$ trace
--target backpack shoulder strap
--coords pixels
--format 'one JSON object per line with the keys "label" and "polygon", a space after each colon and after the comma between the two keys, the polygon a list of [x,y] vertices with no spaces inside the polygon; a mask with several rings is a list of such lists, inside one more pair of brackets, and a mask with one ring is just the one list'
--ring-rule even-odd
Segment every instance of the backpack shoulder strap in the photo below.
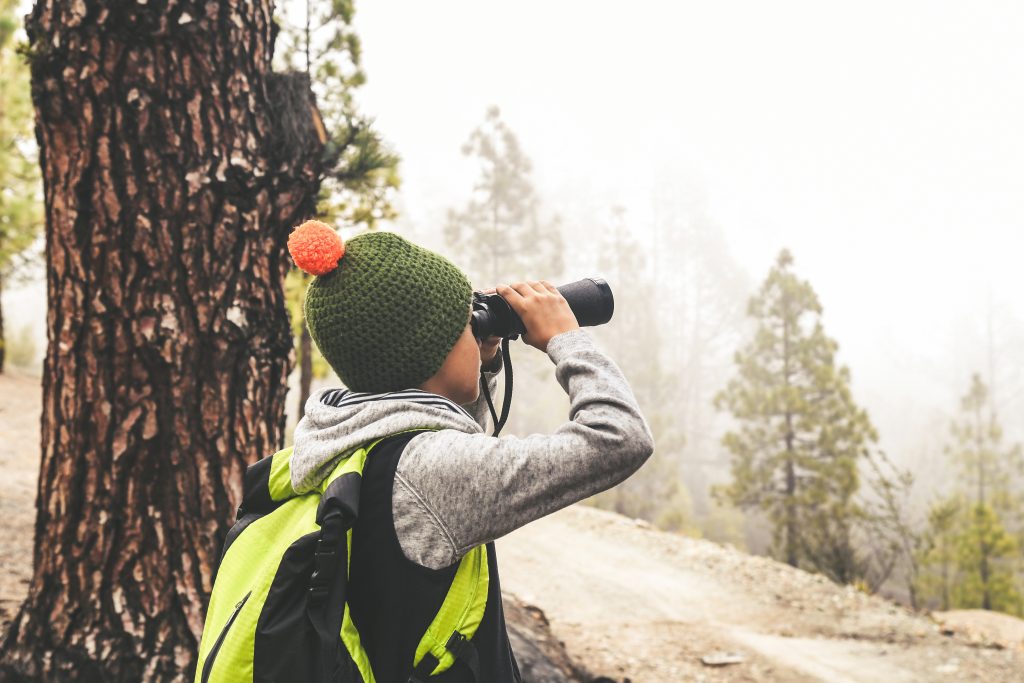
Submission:
{"label": "backpack shoulder strap", "polygon": [[288,447],[258,461],[248,466],[243,478],[243,499],[236,516],[239,520],[247,513],[265,514],[270,512],[282,502],[297,495],[292,488],[290,476],[290,461],[294,447]]}
{"label": "backpack shoulder strap", "polygon": [[[415,428],[382,437],[360,448],[338,463],[321,485],[322,496],[317,513],[317,522],[321,527],[309,597],[310,615],[322,637],[324,652],[329,652],[329,644],[337,634],[332,626],[335,621],[320,618],[325,602],[335,605],[346,603],[347,580],[351,554],[352,528],[358,515],[362,471],[370,452],[382,442],[411,432],[434,431],[438,428]],[[457,659],[463,661],[473,674],[474,680],[480,683],[478,654],[471,640],[483,619],[489,587],[487,546],[478,546],[463,556],[445,599],[417,647],[413,662],[415,669],[410,681],[418,682],[449,669]],[[373,673],[366,653],[351,617],[348,605],[344,604],[340,627],[341,638],[365,683],[374,683]]]}
{"label": "backpack shoulder strap", "polygon": [[481,683],[478,654],[472,640],[483,618],[489,589],[489,573],[487,547],[482,545],[474,548],[462,558],[451,586],[438,612],[418,645],[414,659],[414,670],[409,683],[426,683],[428,676],[436,675],[450,668],[457,659],[463,661],[471,672],[476,683]]}
{"label": "backpack shoulder strap", "polygon": [[356,450],[337,464],[321,485],[321,499],[317,509],[316,521],[322,529],[315,550],[314,570],[310,580],[307,604],[308,615],[319,637],[320,643],[322,674],[327,681],[333,664],[333,645],[339,636],[359,671],[364,683],[374,683],[373,673],[367,656],[351,618],[347,601],[347,588],[351,554],[352,532],[358,513],[362,473],[369,453],[380,443],[412,432],[435,431],[439,428],[423,428],[404,430],[378,439]]}

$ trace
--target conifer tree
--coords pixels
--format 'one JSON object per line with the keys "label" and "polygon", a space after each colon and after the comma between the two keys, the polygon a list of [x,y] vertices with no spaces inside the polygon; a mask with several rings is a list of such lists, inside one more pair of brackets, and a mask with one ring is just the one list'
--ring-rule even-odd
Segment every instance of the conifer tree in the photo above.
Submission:
{"label": "conifer tree", "polygon": [[398,172],[399,159],[374,126],[373,120],[361,111],[355,96],[358,89],[366,83],[366,75],[362,66],[362,44],[354,28],[355,0],[332,0],[328,2],[305,1],[304,21],[297,25],[288,21],[290,15],[280,11],[274,21],[281,26],[280,62],[289,70],[304,71],[316,96],[327,139],[322,160],[322,178],[316,213],[322,220],[343,225],[375,228],[379,221],[396,217],[393,197],[400,184]]}
{"label": "conifer tree", "polygon": [[[290,14],[281,11],[275,20],[282,26],[280,60],[287,68],[305,72],[317,99],[325,130],[326,143],[322,161],[320,190],[317,198],[316,217],[333,226],[359,226],[372,230],[383,220],[397,216],[392,197],[401,183],[398,173],[399,156],[390,149],[369,118],[361,112],[355,98],[355,91],[367,81],[361,64],[362,44],[353,27],[355,0],[334,0],[324,3],[305,0],[304,20],[299,26],[289,21]],[[302,418],[313,378],[326,376],[331,369],[314,346],[304,319],[302,300],[311,277],[294,267],[286,280],[286,292],[295,335],[299,373],[299,395],[297,401],[297,417]]]}
{"label": "conifer tree", "polygon": [[916,587],[919,594],[927,601],[937,601],[942,610],[949,610],[953,605],[952,591],[958,580],[957,549],[957,541],[960,531],[958,525],[962,516],[960,512],[963,502],[959,497],[954,496],[936,502],[929,507],[927,527],[923,535],[918,561],[921,568]]}
{"label": "conifer tree", "polygon": [[[1021,450],[1019,445],[1006,446],[1002,443],[1003,435],[989,390],[976,372],[968,390],[961,400],[961,417],[951,423],[952,442],[944,449],[960,468],[959,485],[948,500],[936,504],[929,519],[928,538],[933,539],[922,559],[927,572],[923,586],[932,600],[940,599],[943,606],[1004,611],[1019,614],[1024,610],[1020,591],[1015,584],[1020,557],[1020,547],[1007,526],[1007,520],[1016,520],[1022,512],[1019,488],[1021,468]],[[957,576],[951,591],[948,581],[951,563]],[[937,585],[941,587],[941,595],[935,590]]]}
{"label": "conifer tree", "polygon": [[999,516],[991,505],[976,502],[968,507],[968,514],[958,538],[957,559],[960,570],[960,580],[955,587],[955,603],[957,607],[993,610],[1021,615],[1022,606],[1021,596],[1014,584],[1013,562],[1016,558],[1017,548],[1013,538],[1005,529]]}
{"label": "conifer tree", "polygon": [[444,234],[448,247],[474,283],[485,285],[535,279],[548,279],[553,282],[564,271],[563,244],[558,219],[542,221],[539,202],[530,177],[532,164],[521,148],[517,137],[502,119],[498,107],[490,107],[484,123],[473,131],[461,150],[464,155],[476,158],[480,162],[481,175],[471,198],[462,210],[449,209]]}
{"label": "conifer tree", "polygon": [[[44,222],[41,182],[33,138],[33,110],[31,98],[29,69],[15,41],[17,24],[16,13],[18,0],[0,0],[0,294],[25,274],[27,265],[39,258],[30,248],[42,231]],[[0,372],[3,372],[6,357],[3,309],[0,300]]]}
{"label": "conifer tree", "polygon": [[1021,506],[1020,493],[1014,485],[1020,481],[1024,463],[1020,444],[1003,445],[1003,429],[997,417],[989,390],[978,373],[973,373],[969,390],[961,399],[962,418],[951,423],[951,434],[953,441],[945,448],[946,452],[960,468],[965,493],[978,505],[991,505],[994,511],[1002,515],[1011,514]]}
{"label": "conifer tree", "polygon": [[825,335],[821,321],[822,308],[812,287],[792,273],[792,255],[783,249],[759,292],[749,300],[748,313],[758,322],[755,337],[735,355],[738,373],[715,398],[716,407],[730,410],[738,425],[722,441],[733,457],[731,482],[723,491],[736,506],[765,512],[773,527],[774,553],[791,565],[814,568],[841,582],[852,582],[867,571],[854,543],[855,528],[865,512],[855,499],[859,484],[858,466],[878,437],[866,413],[851,398],[849,369],[835,366],[837,343]]}
{"label": "conifer tree", "polygon": [[681,473],[680,459],[685,440],[678,427],[678,415],[667,399],[672,388],[679,383],[677,369],[668,370],[659,360],[666,335],[659,324],[655,283],[650,277],[649,261],[640,241],[629,228],[623,210],[617,208],[612,211],[612,224],[599,241],[598,272],[607,278],[616,302],[612,325],[594,327],[590,334],[609,347],[612,356],[630,381],[639,404],[657,440],[657,451],[641,469],[624,482],[594,497],[593,504],[631,517],[645,519],[664,529],[674,531],[691,530],[694,526],[692,502]]}

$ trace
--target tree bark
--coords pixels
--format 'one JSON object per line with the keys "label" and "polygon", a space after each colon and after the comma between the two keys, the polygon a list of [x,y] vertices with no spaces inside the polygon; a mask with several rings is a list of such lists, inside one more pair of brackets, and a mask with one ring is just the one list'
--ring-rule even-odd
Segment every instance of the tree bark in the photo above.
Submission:
{"label": "tree bark", "polygon": [[275,32],[271,0],[131,3],[39,0],[26,20],[32,55],[32,91],[45,192],[48,344],[44,363],[41,453],[33,576],[27,597],[4,639],[0,678],[91,681],[184,680],[192,674],[215,565],[240,496],[244,466],[282,447],[287,380],[294,358],[283,289],[287,234],[293,225],[314,212],[321,141],[313,132],[314,105],[308,87],[270,71]]}
{"label": "tree bark", "polygon": [[3,278],[0,276],[0,374],[3,374],[5,365],[6,351],[6,341],[4,323],[2,300],[3,288]]}
{"label": "tree bark", "polygon": [[[794,443],[795,435],[793,424],[793,413],[788,406],[790,400],[788,395],[786,399],[787,405],[785,416],[786,430],[785,434],[786,446],[785,471],[785,551],[787,564],[793,567],[799,567],[797,551],[798,526],[797,522],[796,483]],[[789,329],[791,329],[788,296],[783,302],[783,377],[784,385],[788,391],[791,384],[790,362],[791,358]]]}
{"label": "tree bark", "polygon": [[312,341],[308,327],[304,321],[300,341],[300,381],[299,402],[297,415],[300,420],[304,415],[304,406],[310,395],[313,369],[312,358]]}

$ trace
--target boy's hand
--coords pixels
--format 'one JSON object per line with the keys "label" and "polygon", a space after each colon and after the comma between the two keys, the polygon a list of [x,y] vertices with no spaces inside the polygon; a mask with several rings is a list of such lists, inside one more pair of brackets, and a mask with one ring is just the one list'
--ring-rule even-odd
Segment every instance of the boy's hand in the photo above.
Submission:
{"label": "boy's hand", "polygon": [[502,339],[501,337],[490,337],[480,343],[480,349],[481,365],[484,370],[492,371],[496,369],[497,362],[495,362]]}
{"label": "boy's hand", "polygon": [[[493,368],[496,364],[494,363],[503,337],[491,336],[479,342],[480,346],[480,353],[482,368],[486,370]],[[486,294],[496,293],[496,288],[489,288],[491,289],[481,290],[481,293]]]}
{"label": "boy's hand", "polygon": [[563,332],[579,329],[578,322],[568,303],[556,287],[546,280],[514,283],[510,285],[498,285],[495,291],[505,299],[522,320],[527,330],[522,339],[528,344],[544,352],[551,338]]}

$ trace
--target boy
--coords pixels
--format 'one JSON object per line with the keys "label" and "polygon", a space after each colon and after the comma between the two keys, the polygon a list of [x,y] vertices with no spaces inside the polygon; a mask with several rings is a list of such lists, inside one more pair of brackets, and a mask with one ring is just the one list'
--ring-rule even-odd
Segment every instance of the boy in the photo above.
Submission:
{"label": "boy", "polygon": [[[614,486],[636,471],[654,450],[652,434],[621,371],[579,326],[564,297],[547,280],[498,285],[495,289],[524,321],[524,342],[549,355],[556,379],[570,399],[569,420],[550,435],[492,437],[486,434],[488,409],[479,387],[485,380],[493,397],[503,365],[497,338],[477,341],[470,325],[473,289],[465,275],[445,258],[390,232],[364,233],[344,243],[329,226],[308,220],[290,237],[289,248],[298,266],[318,276],[310,283],[304,307],[309,330],[320,351],[347,387],[322,390],[311,395],[295,432],[291,466],[292,486],[297,493],[314,489],[342,457],[377,438],[420,427],[438,428],[397,439],[398,448],[377,447],[370,455],[363,471],[358,519],[353,529],[348,606],[377,681],[387,683],[414,681],[512,683],[521,679],[505,630],[494,540],[540,517]],[[475,649],[472,665],[461,657],[448,670],[427,679],[430,667],[413,667],[416,646],[451,585],[461,557],[480,544],[486,546],[489,581],[483,617],[470,641]]]}

